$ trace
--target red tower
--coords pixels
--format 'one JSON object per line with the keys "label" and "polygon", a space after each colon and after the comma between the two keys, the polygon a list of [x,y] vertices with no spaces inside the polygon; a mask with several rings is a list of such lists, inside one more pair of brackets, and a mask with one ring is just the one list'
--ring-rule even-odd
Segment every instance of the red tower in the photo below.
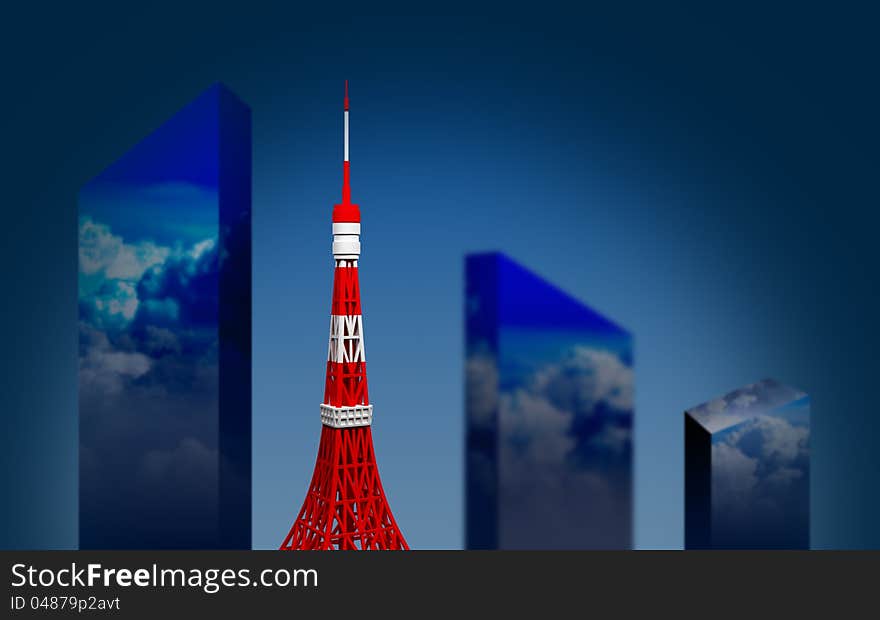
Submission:
{"label": "red tower", "polygon": [[281,550],[372,549],[409,549],[390,510],[378,473],[371,431],[373,407],[368,397],[358,273],[358,260],[360,253],[360,211],[358,205],[351,203],[349,157],[349,113],[348,84],[346,80],[344,106],[344,150],[342,202],[333,209],[333,251],[335,265],[328,355],[324,399],[320,407],[322,430],[315,469],[306,498],[296,520],[281,546]]}

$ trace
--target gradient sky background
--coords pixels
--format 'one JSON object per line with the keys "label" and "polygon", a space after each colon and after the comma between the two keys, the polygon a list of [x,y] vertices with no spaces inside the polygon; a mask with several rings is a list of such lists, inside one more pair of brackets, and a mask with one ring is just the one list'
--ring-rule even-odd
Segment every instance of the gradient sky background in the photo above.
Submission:
{"label": "gradient sky background", "polygon": [[9,509],[0,514],[0,547],[70,547],[76,544],[76,193],[82,185],[212,83],[221,80],[252,107],[254,146],[254,545],[277,547],[301,504],[315,459],[332,277],[328,220],[340,186],[342,79],[351,79],[353,196],[363,209],[363,303],[379,465],[394,512],[413,548],[462,545],[462,259],[464,252],[501,249],[633,332],[636,340],[635,543],[642,548],[680,548],[683,541],[683,410],[768,375],[810,393],[812,406],[812,527],[814,547],[880,547],[880,458],[873,388],[878,372],[877,205],[878,143],[875,16],[851,9],[781,6],[580,8],[578,13],[545,6],[473,14],[361,16],[334,3],[331,15],[292,6],[271,9],[254,3],[235,9],[59,7],[51,12],[11,8],[0,26],[5,91],[0,119],[3,144],[2,311],[0,490]]}

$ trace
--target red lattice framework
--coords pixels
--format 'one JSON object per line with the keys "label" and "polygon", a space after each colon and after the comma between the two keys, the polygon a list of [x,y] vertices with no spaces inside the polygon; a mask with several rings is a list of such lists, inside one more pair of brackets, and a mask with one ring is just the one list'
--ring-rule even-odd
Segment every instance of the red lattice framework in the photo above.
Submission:
{"label": "red lattice framework", "polygon": [[399,530],[387,502],[376,465],[370,425],[346,429],[339,429],[323,426],[320,445],[314,473],[307,496],[297,519],[283,543],[280,549],[325,550],[331,549],[350,550],[360,549],[385,550],[407,550],[408,546]]}

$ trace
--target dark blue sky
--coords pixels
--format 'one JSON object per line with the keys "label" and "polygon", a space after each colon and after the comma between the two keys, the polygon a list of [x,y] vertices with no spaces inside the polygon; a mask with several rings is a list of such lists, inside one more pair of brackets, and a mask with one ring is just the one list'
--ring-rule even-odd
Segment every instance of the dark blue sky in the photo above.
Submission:
{"label": "dark blue sky", "polygon": [[[12,11],[0,27],[6,91],[0,116],[6,170],[2,283],[12,294],[3,306],[5,440],[2,490],[22,512],[6,516],[4,546],[68,546],[75,531],[76,273],[75,195],[81,185],[211,84],[220,79],[252,106],[254,127],[254,443],[254,545],[276,546],[294,518],[314,463],[331,285],[329,215],[339,193],[341,145],[340,83],[352,80],[352,196],[362,207],[364,227],[361,282],[379,464],[396,517],[413,547],[456,547],[462,544],[462,256],[467,251],[502,250],[631,331],[636,341],[635,540],[640,547],[679,547],[682,543],[682,410],[767,375],[804,389],[812,397],[812,542],[821,547],[880,546],[876,438],[880,431],[870,392],[878,369],[876,217],[878,150],[875,16],[853,8],[738,3],[722,9],[707,6],[535,7],[440,15],[359,15],[335,5],[327,15],[298,7],[268,8],[255,4],[233,10],[59,7],[51,17]],[[402,363],[423,354],[425,364]]]}

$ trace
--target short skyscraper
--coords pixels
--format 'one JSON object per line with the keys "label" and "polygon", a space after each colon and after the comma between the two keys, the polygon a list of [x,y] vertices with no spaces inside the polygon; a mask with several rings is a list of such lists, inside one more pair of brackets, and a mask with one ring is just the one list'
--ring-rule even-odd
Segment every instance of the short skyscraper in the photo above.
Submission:
{"label": "short skyscraper", "polygon": [[808,395],[796,389],[768,379],[742,388],[691,409],[685,412],[685,544],[687,549],[808,549],[810,545],[809,480],[810,399]]}

